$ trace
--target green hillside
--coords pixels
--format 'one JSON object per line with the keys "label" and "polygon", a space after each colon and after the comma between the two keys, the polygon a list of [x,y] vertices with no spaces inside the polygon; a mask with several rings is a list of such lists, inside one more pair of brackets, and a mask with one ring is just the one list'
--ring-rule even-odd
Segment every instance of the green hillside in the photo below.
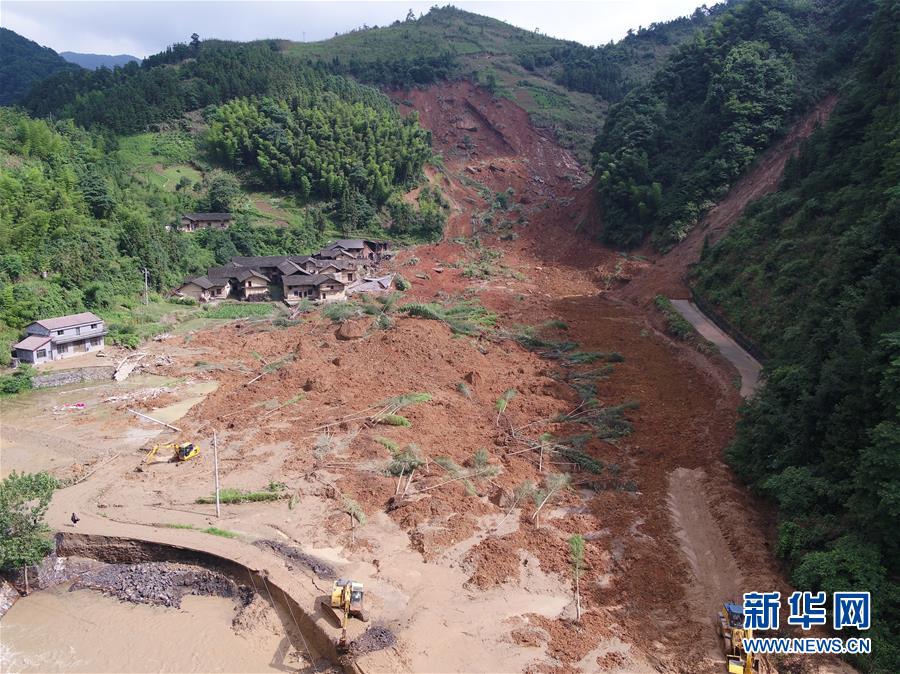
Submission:
{"label": "green hillside", "polygon": [[40,45],[5,28],[0,27],[0,106],[10,105],[21,101],[34,84],[57,72],[64,71],[81,70],[78,66],[68,62],[51,49]]}
{"label": "green hillside", "polygon": [[865,671],[900,672],[900,408],[900,76],[900,1],[884,0],[868,33],[869,41],[829,123],[806,144],[797,160],[789,163],[781,190],[753,204],[726,237],[706,252],[694,278],[695,287],[738,328],[756,341],[768,356],[764,389],[746,406],[729,457],[739,474],[779,505],[780,526],[777,550],[792,568],[792,580],[801,590],[871,590],[874,606],[873,636],[875,656],[858,661]]}
{"label": "green hillside", "polygon": [[[111,71],[64,71],[37,84],[25,101],[32,114],[62,121],[41,120],[9,108],[0,108],[0,334],[9,342],[20,328],[38,317],[92,309],[110,320],[113,340],[128,344],[155,327],[134,325],[144,268],[149,270],[151,290],[163,294],[189,276],[236,256],[310,253],[332,238],[357,234],[416,241],[438,238],[446,218],[440,193],[425,189],[411,206],[400,197],[420,182],[424,163],[431,159],[430,136],[412,117],[403,118],[380,91],[318,68],[301,66],[280,54],[271,43],[206,42],[174,47],[147,60]],[[230,211],[237,216],[229,230],[188,234],[169,229],[183,211]]]}
{"label": "green hillside", "polygon": [[763,150],[782,134],[794,117],[849,77],[848,67],[862,46],[875,3],[871,0],[801,2],[796,0],[749,0],[725,10],[708,28],[675,50],[667,62],[646,85],[636,88],[611,111],[593,149],[605,222],[602,236],[607,242],[625,246],[639,245],[649,233],[661,249],[679,242]]}
{"label": "green hillside", "polygon": [[513,99],[527,111],[536,125],[554,130],[561,143],[587,163],[593,137],[601,127],[608,104],[620,99],[629,89],[648,78],[669,52],[724,9],[722,4],[708,11],[697,10],[694,15],[639,30],[619,43],[593,48],[517,28],[498,20],[451,7],[434,8],[419,19],[411,17],[386,27],[364,28],[320,42],[302,43],[282,42],[284,53],[310,64],[318,64],[368,83],[397,88],[432,84],[443,79],[472,78],[501,96]]}

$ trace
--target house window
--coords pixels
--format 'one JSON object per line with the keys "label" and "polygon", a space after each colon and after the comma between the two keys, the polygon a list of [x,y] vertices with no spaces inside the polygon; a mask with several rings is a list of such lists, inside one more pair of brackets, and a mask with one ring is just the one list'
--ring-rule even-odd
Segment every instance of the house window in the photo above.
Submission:
{"label": "house window", "polygon": [[36,357],[39,358],[45,358],[46,356],[46,351],[45,349],[41,349],[36,352]]}
{"label": "house window", "polygon": [[60,336],[64,335],[65,331],[66,330],[58,330],[57,333],[58,336]]}
{"label": "house window", "polygon": [[91,324],[90,329],[93,330],[97,329],[98,325],[96,324]]}
{"label": "house window", "polygon": [[81,333],[81,329],[80,327],[76,327],[75,330],[76,335],[80,335]]}

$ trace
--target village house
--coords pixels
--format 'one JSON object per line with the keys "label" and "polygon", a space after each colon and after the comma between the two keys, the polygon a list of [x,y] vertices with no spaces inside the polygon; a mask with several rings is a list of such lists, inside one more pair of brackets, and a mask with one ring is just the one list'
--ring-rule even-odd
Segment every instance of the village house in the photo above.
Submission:
{"label": "village house", "polygon": [[[374,269],[389,246],[387,242],[357,239],[345,239],[333,243],[314,255],[235,256],[226,264],[209,268],[205,275],[188,279],[173,291],[174,295],[193,298],[200,302],[218,301],[233,295],[239,299],[250,301],[269,300],[271,287],[282,287],[284,300],[291,305],[305,298],[315,301],[332,301],[344,299],[366,274]],[[229,215],[225,214],[189,214],[194,215]]]}
{"label": "village house", "polygon": [[232,258],[230,263],[239,267],[251,268],[263,274],[272,283],[277,284],[279,279],[283,274],[281,267],[286,263],[304,262],[310,259],[309,256],[282,256],[237,256]]}
{"label": "village house", "polygon": [[229,227],[233,218],[230,213],[186,213],[181,216],[180,231],[192,232],[201,229],[216,229],[223,230]]}
{"label": "village house", "polygon": [[270,298],[269,293],[269,279],[259,271],[251,269],[240,269],[235,276],[235,280],[234,289],[239,298],[248,301],[262,301]]}
{"label": "village house", "polygon": [[394,281],[394,274],[389,274],[381,277],[365,278],[345,290],[348,297],[355,294],[365,293],[366,294],[381,294],[389,291]]}
{"label": "village house", "polygon": [[36,364],[69,357],[92,351],[99,351],[105,347],[104,337],[107,333],[103,320],[91,312],[77,314],[39,320],[25,327],[27,337],[13,346],[13,354],[20,362]]}
{"label": "village house", "polygon": [[231,291],[231,284],[227,278],[217,278],[213,279],[205,275],[186,280],[179,288],[174,291],[175,295],[192,298],[201,303],[209,302],[227,299]]}
{"label": "village house", "polygon": [[346,299],[346,284],[331,275],[321,274],[299,274],[282,278],[283,293],[284,301],[290,305],[294,305],[305,299],[316,302],[323,302],[327,303]]}
{"label": "village house", "polygon": [[357,256],[354,252],[346,250],[342,248],[335,248],[331,249],[323,249],[315,254],[315,258],[322,260],[345,260],[349,261],[356,260]]}
{"label": "village house", "polygon": [[356,239],[342,239],[330,244],[317,255],[323,259],[337,259],[351,257],[358,260],[378,261],[389,248],[389,243],[383,241]]}
{"label": "village house", "polygon": [[359,266],[355,260],[315,260],[315,274],[332,275],[337,279],[347,284],[355,282],[359,276]]}

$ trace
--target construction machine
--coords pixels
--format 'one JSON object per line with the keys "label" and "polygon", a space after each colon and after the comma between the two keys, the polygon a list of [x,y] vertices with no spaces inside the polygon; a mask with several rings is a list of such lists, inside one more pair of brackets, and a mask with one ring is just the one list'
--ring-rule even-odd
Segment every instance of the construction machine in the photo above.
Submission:
{"label": "construction machine", "polygon": [[753,653],[746,652],[743,645],[743,639],[753,639],[753,631],[744,627],[744,606],[726,601],[723,605],[723,610],[718,613],[718,632],[723,642],[726,660],[726,673],[731,674],[757,674],[759,670],[759,665]]}
{"label": "construction machine", "polygon": [[[195,457],[200,453],[200,447],[194,443],[188,442],[183,443],[166,443],[154,445],[145,458],[143,464],[171,462],[183,462]],[[154,460],[157,454],[161,450],[169,450],[173,453],[167,458]]]}
{"label": "construction machine", "polygon": [[[363,584],[355,581],[344,579],[338,579],[333,582],[330,600],[327,605],[333,612],[341,627],[345,629],[348,617],[355,617],[364,622],[368,620],[363,608],[363,601],[364,593]],[[326,607],[326,600],[322,599],[322,604]]]}

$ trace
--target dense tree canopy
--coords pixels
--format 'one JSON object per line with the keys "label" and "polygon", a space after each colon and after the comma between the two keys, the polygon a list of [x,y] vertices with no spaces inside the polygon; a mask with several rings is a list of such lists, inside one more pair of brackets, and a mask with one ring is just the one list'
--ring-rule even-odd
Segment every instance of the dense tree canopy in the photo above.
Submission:
{"label": "dense tree canopy", "polygon": [[21,474],[14,471],[0,482],[0,569],[7,570],[20,569],[24,566],[37,563],[54,548],[49,536],[50,532],[43,519],[57,484],[56,480],[46,472],[34,474]]}
{"label": "dense tree canopy", "polygon": [[18,103],[29,91],[34,84],[59,71],[73,72],[81,70],[81,68],[68,62],[50,48],[42,47],[36,43],[10,30],[0,27],[0,106]]}
{"label": "dense tree canopy", "polygon": [[636,246],[652,231],[658,245],[664,248],[683,238],[709,207],[725,193],[730,185],[783,130],[793,114],[808,106],[844,72],[865,32],[873,4],[872,0],[809,3],[786,0],[747,0],[724,11],[707,29],[679,48],[648,84],[631,92],[621,103],[612,108],[593,150],[603,213],[605,240],[619,245]]}
{"label": "dense tree canopy", "polygon": [[195,46],[176,45],[159,55],[112,70],[102,69],[96,71],[78,70],[63,72],[38,83],[23,103],[34,116],[70,117],[84,127],[101,126],[118,133],[131,133],[181,117],[185,113],[240,97],[268,95],[281,99],[309,96],[311,92],[330,91],[344,100],[382,108],[389,105],[387,99],[374,90],[338,76],[328,74],[323,67],[311,67],[283,57],[275,42],[235,43],[208,41]]}
{"label": "dense tree canopy", "polygon": [[725,238],[707,251],[696,273],[696,287],[705,298],[718,306],[735,326],[758,342],[768,356],[764,387],[745,407],[729,457],[739,474],[778,503],[781,523],[777,550],[790,564],[797,587],[813,590],[870,590],[874,599],[874,657],[861,664],[880,672],[900,672],[900,345],[900,95],[900,1],[883,0],[854,82],[845,92],[829,124],[809,141],[798,158],[788,165],[782,190],[754,204]]}
{"label": "dense tree canopy", "polygon": [[333,199],[350,189],[363,194],[374,204],[383,204],[395,188],[418,176],[424,162],[430,155],[430,134],[419,127],[414,116],[403,119],[393,110],[374,108],[359,102],[349,103],[328,92],[320,96],[290,103],[266,98],[258,100],[238,99],[220,106],[212,117],[208,140],[212,152],[229,167],[252,167],[266,187],[295,190],[304,198]]}

